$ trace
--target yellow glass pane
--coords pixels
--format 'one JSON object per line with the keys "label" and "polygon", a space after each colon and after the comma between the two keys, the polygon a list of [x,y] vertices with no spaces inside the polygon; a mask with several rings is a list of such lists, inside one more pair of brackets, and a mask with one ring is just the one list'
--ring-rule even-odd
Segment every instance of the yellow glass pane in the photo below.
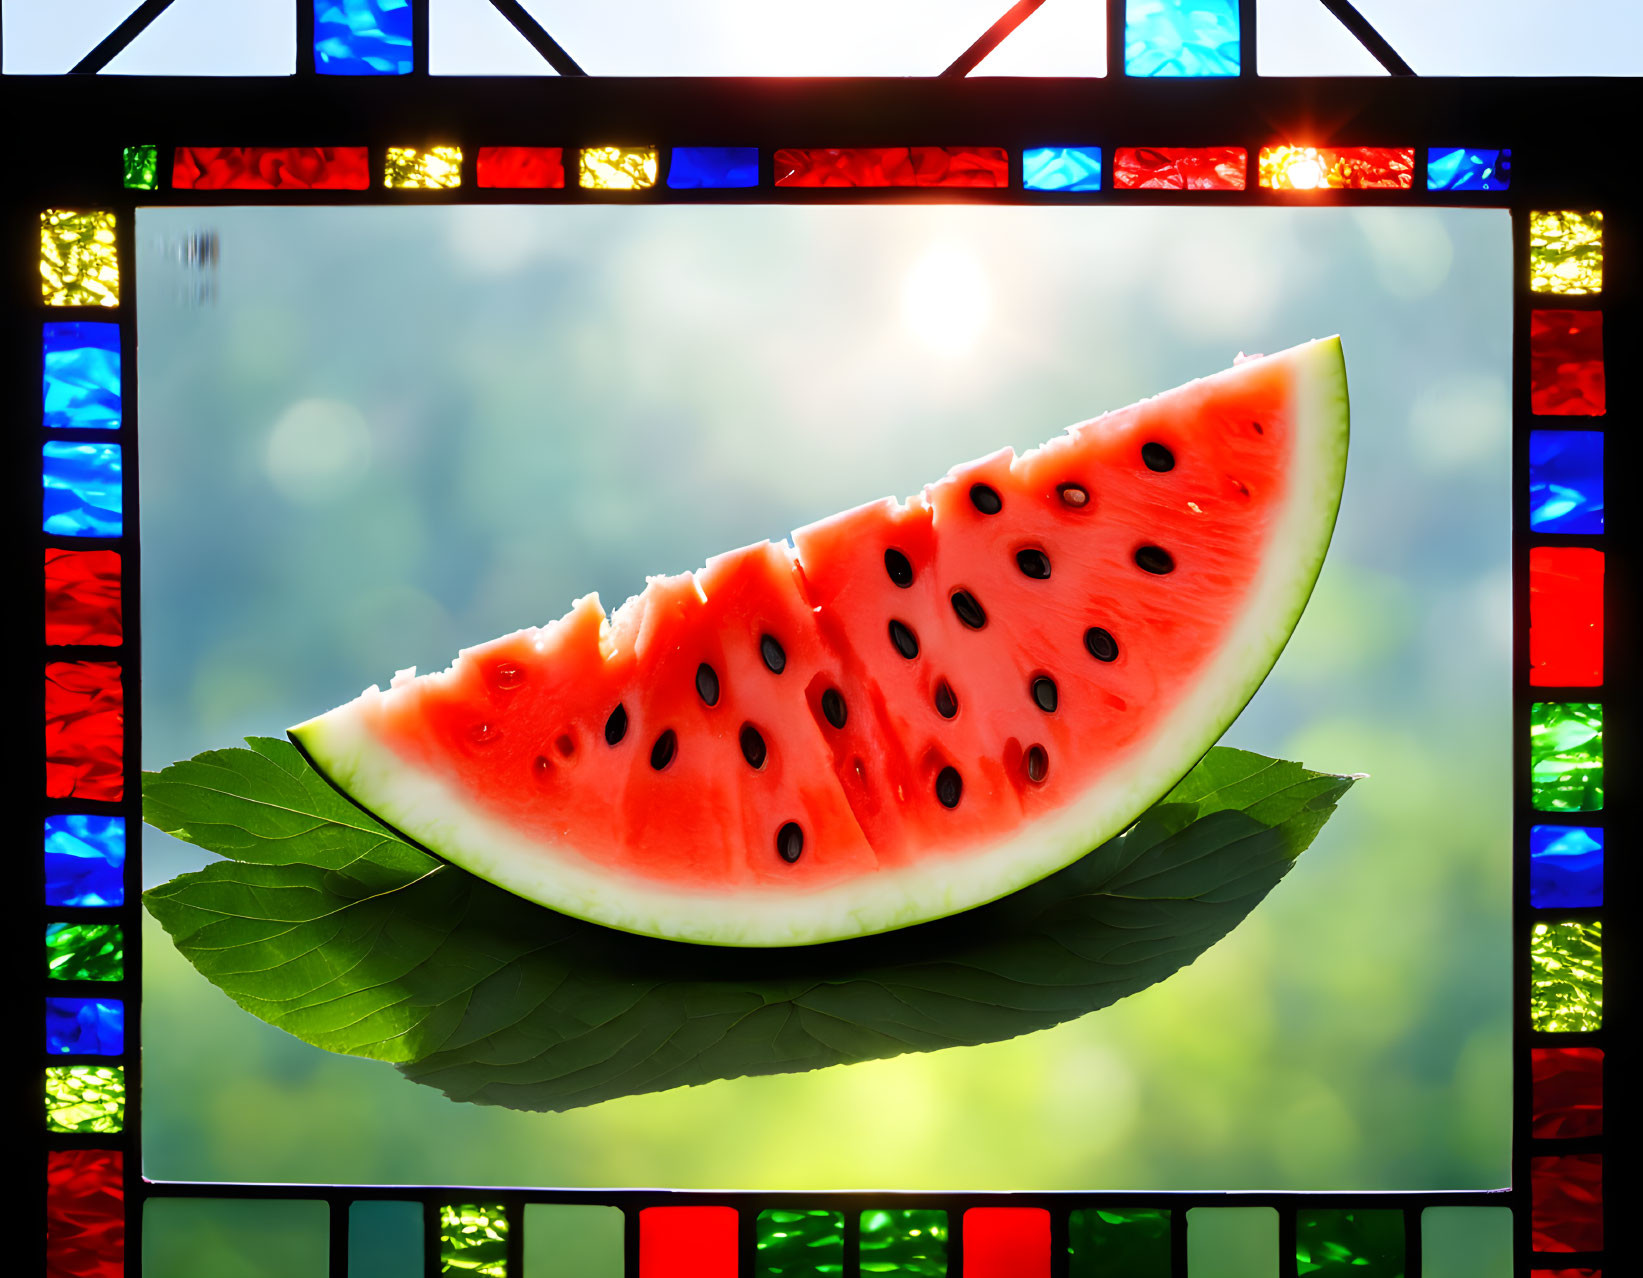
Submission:
{"label": "yellow glass pane", "polygon": [[1309,146],[1277,145],[1262,148],[1258,155],[1258,181],[1262,188],[1291,191],[1354,189],[1384,189],[1409,190],[1413,183],[1414,153],[1412,148],[1367,146],[1317,148]]}
{"label": "yellow glass pane", "polygon": [[1530,215],[1530,285],[1532,291],[1559,294],[1587,294],[1601,291],[1603,261],[1602,212],[1536,211]]}
{"label": "yellow glass pane", "polygon": [[498,1203],[441,1204],[440,1211],[440,1274],[445,1275],[476,1275],[480,1278],[508,1278],[507,1254],[508,1224],[505,1207]]}
{"label": "yellow glass pane", "polygon": [[435,146],[427,148],[390,147],[387,152],[383,184],[389,188],[412,189],[449,189],[461,186],[462,153],[458,146]]}
{"label": "yellow glass pane", "polygon": [[591,189],[628,190],[646,189],[655,185],[658,169],[658,150],[654,147],[628,147],[606,146],[581,149],[579,160],[579,182],[581,187]]}
{"label": "yellow glass pane", "polygon": [[43,298],[48,306],[118,306],[119,302],[119,277],[114,216],[113,212],[83,212],[53,209],[41,213],[41,254],[40,263]]}
{"label": "yellow glass pane", "polygon": [[112,1133],[122,1131],[125,1109],[125,1084],[123,1066],[67,1066],[46,1068],[45,1076],[46,1125],[49,1131],[68,1133]]}

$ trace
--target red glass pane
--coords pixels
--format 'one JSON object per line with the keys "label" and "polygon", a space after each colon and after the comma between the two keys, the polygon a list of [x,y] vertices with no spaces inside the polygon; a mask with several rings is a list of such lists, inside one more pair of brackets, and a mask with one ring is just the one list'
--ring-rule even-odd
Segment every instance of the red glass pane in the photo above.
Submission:
{"label": "red glass pane", "polygon": [[774,165],[775,185],[791,187],[969,187],[1002,188],[1008,185],[1008,155],[1002,147],[864,147],[860,148],[786,148],[776,151]]}
{"label": "red glass pane", "polygon": [[1605,411],[1606,394],[1601,311],[1547,310],[1531,310],[1531,407],[1536,415],[1602,415]]}
{"label": "red glass pane", "polygon": [[110,646],[120,644],[122,635],[121,604],[121,564],[118,552],[107,550],[79,551],[51,548],[44,551],[45,603],[45,637],[48,644],[59,645],[72,644]]}
{"label": "red glass pane", "polygon": [[1569,1139],[1602,1135],[1603,1050],[1592,1047],[1534,1049],[1532,1053],[1533,1091],[1531,1133],[1536,1138]]}
{"label": "red glass pane", "polygon": [[123,1156],[117,1151],[89,1149],[55,1150],[48,1154],[47,1179],[47,1278],[121,1278],[124,1269]]}
{"label": "red glass pane", "polygon": [[640,1211],[639,1278],[737,1278],[737,1240],[738,1212],[732,1207],[653,1207]]}
{"label": "red glass pane", "polygon": [[370,186],[368,152],[365,147],[251,147],[178,147],[175,153],[173,184],[177,189],[211,190],[232,189],[340,189],[363,190]]}
{"label": "red glass pane", "polygon": [[45,725],[47,797],[115,801],[123,799],[123,699],[119,664],[111,662],[49,662],[45,669]]}
{"label": "red glass pane", "polygon": [[536,189],[561,188],[565,185],[562,149],[557,147],[480,147],[477,158],[477,186],[484,188]]}
{"label": "red glass pane", "polygon": [[963,1272],[967,1278],[1048,1278],[1050,1271],[1050,1219],[1048,1210],[1039,1208],[975,1208],[966,1211],[963,1218]]}
{"label": "red glass pane", "polygon": [[1530,612],[1530,684],[1536,686],[1596,686],[1603,678],[1603,595],[1604,553],[1595,549],[1568,547],[1534,547],[1529,554]]}
{"label": "red glass pane", "polygon": [[1603,1271],[1599,1269],[1577,1268],[1565,1268],[1561,1269],[1537,1269],[1531,1270],[1531,1278],[1601,1278]]}
{"label": "red glass pane", "polygon": [[1113,185],[1118,189],[1245,190],[1248,156],[1245,148],[1228,146],[1201,148],[1119,148],[1114,155]]}
{"label": "red glass pane", "polygon": [[1586,1154],[1531,1158],[1532,1250],[1548,1252],[1573,1251],[1577,1252],[1600,1251],[1603,1246],[1602,1206],[1602,1155]]}

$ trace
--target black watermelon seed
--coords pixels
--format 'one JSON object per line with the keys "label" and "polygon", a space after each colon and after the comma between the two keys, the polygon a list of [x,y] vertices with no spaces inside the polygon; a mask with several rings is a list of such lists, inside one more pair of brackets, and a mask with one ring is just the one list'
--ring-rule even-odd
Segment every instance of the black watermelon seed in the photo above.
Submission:
{"label": "black watermelon seed", "polygon": [[761,734],[750,724],[744,724],[740,732],[740,744],[741,750],[748,764],[755,769],[762,768],[766,759],[766,746]]}
{"label": "black watermelon seed", "polygon": [[1161,473],[1171,471],[1175,464],[1174,455],[1168,447],[1159,443],[1150,441],[1142,445],[1141,453],[1144,464],[1152,471]]}
{"label": "black watermelon seed", "polygon": [[1057,492],[1063,504],[1070,507],[1079,508],[1087,506],[1090,500],[1088,490],[1081,485],[1074,483],[1063,483],[1057,487]]}
{"label": "black watermelon seed", "polygon": [[990,515],[997,514],[1002,508],[1002,499],[995,489],[985,483],[975,483],[969,490],[970,499],[975,508],[983,514]]}
{"label": "black watermelon seed", "polygon": [[836,729],[842,729],[847,722],[848,712],[846,702],[842,695],[835,688],[827,688],[822,695],[821,702],[822,712],[829,724]]}
{"label": "black watermelon seed", "polygon": [[604,735],[607,745],[615,746],[624,738],[628,727],[628,717],[624,705],[618,704],[608,718],[604,728]]}
{"label": "black watermelon seed", "polygon": [[795,863],[800,857],[803,851],[804,837],[802,829],[795,822],[788,822],[781,827],[776,836],[776,848],[781,859],[790,864]]}
{"label": "black watermelon seed", "polygon": [[943,679],[938,682],[934,694],[934,704],[939,713],[943,718],[950,719],[956,715],[958,707],[954,693],[947,681]]}
{"label": "black watermelon seed", "polygon": [[1053,713],[1058,705],[1058,689],[1054,681],[1046,676],[1039,676],[1032,681],[1031,692],[1033,699],[1040,709],[1048,713]]}
{"label": "black watermelon seed", "polygon": [[956,807],[962,795],[963,783],[960,774],[952,766],[943,768],[937,777],[935,791],[939,802],[945,807],[951,809]]}
{"label": "black watermelon seed", "polygon": [[1175,564],[1171,555],[1161,548],[1153,545],[1145,545],[1136,550],[1134,557],[1135,563],[1146,572],[1157,575],[1169,574],[1174,570]]}
{"label": "black watermelon seed", "polygon": [[884,563],[889,577],[896,586],[903,588],[910,587],[914,579],[914,572],[910,561],[904,553],[894,548],[888,548],[884,553]]}
{"label": "black watermelon seed", "polygon": [[1031,548],[1019,551],[1015,557],[1019,569],[1025,576],[1037,580],[1047,580],[1051,575],[1051,565],[1047,556],[1041,549]]}
{"label": "black watermelon seed", "polygon": [[709,664],[703,662],[698,667],[695,680],[696,688],[701,699],[710,707],[716,705],[720,694],[719,680],[715,671]]}
{"label": "black watermelon seed", "polygon": [[1029,780],[1035,784],[1040,783],[1046,778],[1048,767],[1048,760],[1047,753],[1041,745],[1034,744],[1026,753],[1024,761],[1025,772]]}
{"label": "black watermelon seed", "polygon": [[953,610],[963,624],[972,629],[979,629],[985,626],[987,620],[985,611],[976,599],[966,591],[961,590],[954,593],[951,598]]}
{"label": "black watermelon seed", "polygon": [[1113,662],[1118,654],[1118,645],[1109,631],[1100,627],[1091,627],[1084,633],[1084,642],[1087,649],[1093,657],[1102,662]]}
{"label": "black watermelon seed", "polygon": [[780,642],[772,635],[764,634],[760,641],[760,648],[761,656],[768,669],[774,673],[781,674],[785,668],[786,660],[785,651]]}
{"label": "black watermelon seed", "polygon": [[653,769],[659,771],[667,767],[674,757],[676,749],[677,739],[674,730],[669,727],[658,737],[652,748],[650,755],[650,764]]}
{"label": "black watermelon seed", "polygon": [[910,627],[898,619],[891,619],[888,629],[891,641],[899,653],[905,658],[910,660],[917,657],[919,650],[918,640]]}

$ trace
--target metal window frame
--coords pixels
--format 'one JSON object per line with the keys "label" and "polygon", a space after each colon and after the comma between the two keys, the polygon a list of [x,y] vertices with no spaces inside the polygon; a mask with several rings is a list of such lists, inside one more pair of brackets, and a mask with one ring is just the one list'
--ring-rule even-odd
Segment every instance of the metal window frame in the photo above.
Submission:
{"label": "metal window frame", "polygon": [[[417,74],[354,79],[300,73],[288,78],[0,77],[5,118],[37,122],[36,139],[19,145],[2,207],[0,386],[11,420],[12,597],[37,659],[116,659],[124,665],[126,800],[104,806],[45,800],[39,740],[44,694],[35,661],[7,681],[23,740],[8,785],[15,808],[40,814],[98,810],[125,815],[132,838],[124,906],[73,911],[75,921],[120,921],[126,931],[127,1124],[112,1138],[47,1134],[40,1117],[40,1048],[15,1053],[6,1067],[22,1116],[24,1222],[44,1219],[46,1151],[87,1147],[124,1150],[128,1267],[140,1273],[142,1204],[180,1197],[315,1199],[330,1204],[332,1278],[346,1274],[348,1206],[355,1201],[406,1199],[424,1206],[427,1274],[438,1273],[438,1205],[489,1199],[509,1205],[512,1274],[518,1278],[525,1203],[605,1203],[625,1210],[628,1273],[638,1273],[638,1210],[652,1205],[710,1203],[739,1207],[742,1273],[753,1274],[754,1217],[767,1206],[835,1207],[846,1212],[846,1275],[855,1274],[857,1211],[887,1202],[884,1194],[216,1184],[149,1182],[141,1176],[141,913],[138,845],[142,643],[136,608],[141,579],[134,212],[148,206],[501,203],[979,203],[1232,207],[1357,206],[1498,208],[1512,215],[1513,509],[1513,1133],[1510,1188],[1478,1192],[911,1193],[895,1205],[945,1208],[951,1215],[950,1274],[962,1276],[962,1211],[975,1205],[1039,1205],[1052,1209],[1053,1275],[1066,1274],[1066,1211],[1090,1206],[1172,1208],[1175,1278],[1186,1275],[1186,1210],[1204,1206],[1270,1206],[1279,1210],[1282,1278],[1295,1278],[1296,1210],[1383,1207],[1405,1212],[1408,1278],[1420,1275],[1420,1211],[1429,1206],[1505,1206],[1514,1212],[1515,1268],[1600,1268],[1604,1254],[1532,1252],[1529,1157],[1629,1148],[1637,1104],[1623,1087],[1609,1088],[1604,1137],[1574,1142],[1531,1139],[1529,1051],[1539,1045],[1604,1047],[1611,1078],[1625,1078],[1634,1058],[1610,1026],[1629,1023],[1632,943],[1623,931],[1605,935],[1606,1028],[1591,1034],[1539,1034],[1529,1028],[1529,936],[1538,920],[1604,921],[1615,910],[1535,911],[1528,902],[1528,826],[1560,820],[1529,805],[1529,705],[1551,699],[1603,703],[1608,806],[1598,818],[1616,849],[1635,842],[1635,691],[1628,653],[1636,649],[1637,512],[1619,504],[1599,537],[1544,536],[1530,530],[1526,456],[1530,430],[1637,420],[1643,397],[1626,374],[1609,377],[1607,419],[1533,418],[1529,401],[1528,316],[1533,306],[1600,307],[1616,371],[1643,348],[1638,274],[1643,213],[1624,143],[1643,79],[1264,79],[1253,75],[1253,21],[1246,24],[1245,75],[1224,80],[879,78],[816,79],[428,76],[426,3],[418,0]],[[117,318],[121,328],[124,423],[119,432],[52,432],[52,438],[111,440],[125,449],[125,534],[115,542],[46,537],[39,525],[39,350],[41,321]],[[537,191],[477,189],[472,170],[479,145],[588,146],[657,144],[665,174],[671,144],[757,146],[761,181],[755,189],[604,191],[577,187]],[[1606,551],[1606,684],[1596,689],[1529,687],[1527,552],[1538,545],[1590,545]],[[1022,189],[1021,151],[1046,144],[1169,146],[1244,145],[1251,162],[1245,191],[1113,190],[1059,193]],[[1012,158],[1006,189],[794,189],[772,185],[771,156],[781,146],[1003,145]],[[369,145],[374,184],[366,192],[173,191],[167,161],[176,145]],[[43,646],[40,549],[113,545],[122,552],[126,624],[122,648],[66,649]],[[46,208],[103,209],[116,213],[124,302],[114,310],[42,306],[38,281],[39,212]],[[1282,192],[1258,186],[1253,168],[1261,146],[1282,144],[1414,146],[1417,160],[1412,189]],[[1528,215],[1535,210],[1602,210],[1606,272],[1601,294],[1575,298],[1529,291]],[[1426,148],[1458,144],[1512,148],[1511,189],[1489,193],[1426,190]],[[384,189],[380,179],[387,146],[460,145],[465,181],[449,191]],[[40,981],[40,928],[67,912],[44,907],[39,868],[33,870],[26,925],[9,933],[9,969]],[[160,146],[160,189],[140,192],[121,186],[122,148],[139,142]],[[1605,898],[1624,912],[1636,894],[1636,857],[1609,857]],[[1607,432],[1607,472],[1621,477],[1639,460],[1636,432]],[[20,1273],[44,1269],[44,1231],[25,1224]],[[83,993],[56,981],[49,994]]]}

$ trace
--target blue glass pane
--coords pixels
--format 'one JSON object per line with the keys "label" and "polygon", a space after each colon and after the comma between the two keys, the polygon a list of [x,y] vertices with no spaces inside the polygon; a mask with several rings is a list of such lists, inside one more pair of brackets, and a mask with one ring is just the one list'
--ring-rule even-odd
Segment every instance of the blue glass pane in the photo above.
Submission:
{"label": "blue glass pane", "polygon": [[79,537],[118,537],[122,532],[121,447],[115,444],[53,442],[43,445],[43,530],[50,534]]}
{"label": "blue glass pane", "polygon": [[1596,534],[1604,531],[1603,435],[1599,431],[1531,431],[1529,447],[1530,521],[1532,531],[1547,533]]}
{"label": "blue glass pane", "polygon": [[1431,190],[1482,191],[1502,191],[1510,188],[1511,151],[1507,149],[1429,148],[1427,187]]}
{"label": "blue glass pane", "polygon": [[1102,152],[1100,147],[1045,147],[1026,150],[1023,155],[1023,183],[1027,189],[1074,191],[1099,190],[1101,186]]}
{"label": "blue glass pane", "polygon": [[410,0],[313,0],[315,17],[314,54],[316,71],[323,75],[404,75],[412,71],[412,13]]}
{"label": "blue glass pane", "polygon": [[672,189],[745,188],[755,187],[758,182],[758,150],[752,147],[674,147],[666,183]]}
{"label": "blue glass pane", "polygon": [[1132,76],[1235,76],[1240,73],[1241,49],[1238,0],[1126,0],[1125,51],[1125,74]]}
{"label": "blue glass pane", "polygon": [[82,815],[62,815],[46,818],[44,825],[46,900],[47,905],[87,907],[124,905],[123,875],[126,851],[125,818]]}
{"label": "blue glass pane", "polygon": [[118,428],[121,424],[119,327],[116,323],[96,322],[46,323],[43,328],[43,422],[46,428]]}
{"label": "blue glass pane", "polygon": [[46,999],[46,1049],[48,1054],[121,1055],[124,1049],[124,1003],[120,1000],[94,998],[53,998]]}
{"label": "blue glass pane", "polygon": [[1530,830],[1531,905],[1538,908],[1580,908],[1601,906],[1602,902],[1604,831],[1594,827],[1535,825]]}

